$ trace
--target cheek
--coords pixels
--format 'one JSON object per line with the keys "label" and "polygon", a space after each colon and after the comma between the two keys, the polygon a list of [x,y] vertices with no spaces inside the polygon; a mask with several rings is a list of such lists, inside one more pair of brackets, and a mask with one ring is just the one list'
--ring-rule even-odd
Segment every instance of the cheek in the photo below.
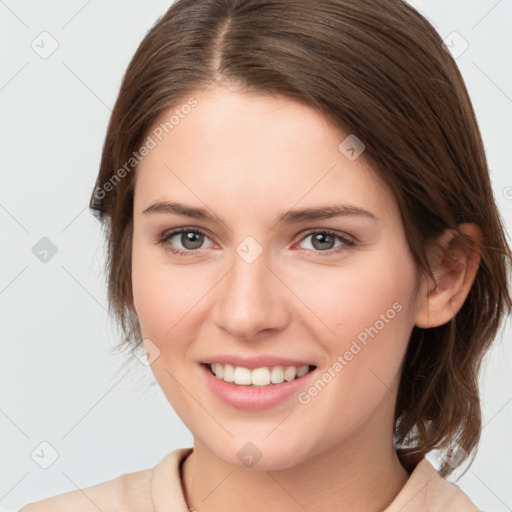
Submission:
{"label": "cheek", "polygon": [[[384,400],[388,403],[396,395],[399,369],[405,353],[413,323],[414,313],[411,291],[415,283],[415,270],[412,260],[402,258],[395,260],[376,259],[358,267],[340,269],[329,276],[312,278],[300,292],[304,294],[309,290],[305,302],[311,310],[317,312],[322,321],[308,314],[308,326],[328,355],[319,380],[326,383],[315,383],[301,395],[301,403],[307,404],[305,410],[314,411],[307,420],[314,429],[315,418],[332,417],[332,432],[355,432],[365,423]],[[333,409],[345,412],[333,417]]]}
{"label": "cheek", "polygon": [[190,312],[194,305],[204,293],[204,281],[199,277],[200,273],[196,270],[194,265],[176,267],[170,263],[164,249],[147,245],[141,246],[134,240],[132,255],[132,284],[135,308],[141,327],[142,334],[146,337],[153,338],[162,342],[170,338],[182,319]]}
{"label": "cheek", "polygon": [[132,255],[132,283],[135,309],[138,317],[143,339],[150,339],[149,351],[158,354],[151,363],[151,370],[165,395],[173,407],[182,414],[186,414],[187,397],[179,383],[184,380],[181,374],[181,361],[180,357],[193,335],[189,322],[195,311],[193,307],[200,296],[197,283],[187,287],[187,283],[193,283],[195,279],[190,279],[193,266],[184,271],[180,268],[172,267],[165,261],[165,254],[163,250],[149,247],[141,247],[134,244]]}
{"label": "cheek", "polygon": [[135,237],[132,252],[132,288],[135,308],[141,328],[142,333],[145,338],[153,338],[163,327],[163,322],[166,316],[162,314],[165,309],[166,298],[165,293],[166,287],[162,286],[160,269],[152,263],[147,250],[140,247]]}
{"label": "cheek", "polygon": [[411,257],[406,257],[397,250],[393,253],[383,254],[369,254],[351,266],[328,269],[328,272],[312,273],[298,281],[297,294],[308,308],[303,317],[310,329],[314,331],[333,361],[339,356],[348,351],[347,356],[351,361],[357,359],[361,365],[394,368],[399,362],[407,344],[409,334],[413,324],[413,308],[411,292],[415,285],[415,267]]}
{"label": "cheek", "polygon": [[411,261],[400,258],[400,264],[395,264],[391,258],[387,261],[370,254],[369,257],[359,260],[356,265],[324,269],[320,272],[311,272],[294,279],[295,285],[294,289],[309,311],[303,317],[310,319],[316,318],[318,327],[322,327],[334,337],[350,335],[355,336],[361,331],[377,322],[381,327],[380,317],[384,314],[384,320],[393,320],[407,316],[403,312],[410,308],[411,292],[414,286],[414,267]]}

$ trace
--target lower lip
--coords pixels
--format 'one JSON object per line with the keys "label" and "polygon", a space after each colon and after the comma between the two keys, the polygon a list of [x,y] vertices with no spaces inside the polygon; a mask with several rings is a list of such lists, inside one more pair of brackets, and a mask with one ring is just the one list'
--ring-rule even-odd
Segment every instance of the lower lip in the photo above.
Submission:
{"label": "lower lip", "polygon": [[290,381],[285,381],[280,384],[274,384],[264,387],[255,387],[239,385],[232,383],[228,383],[212,374],[208,366],[204,364],[200,364],[200,370],[203,374],[210,389],[222,400],[226,403],[236,408],[250,410],[259,410],[272,407],[295,394],[308,383],[312,375],[316,374],[317,368],[297,379]]}

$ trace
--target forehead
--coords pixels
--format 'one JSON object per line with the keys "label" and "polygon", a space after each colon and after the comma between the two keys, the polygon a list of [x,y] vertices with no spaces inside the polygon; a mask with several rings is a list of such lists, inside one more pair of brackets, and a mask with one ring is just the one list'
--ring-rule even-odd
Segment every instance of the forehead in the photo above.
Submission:
{"label": "forehead", "polygon": [[303,206],[325,202],[337,202],[364,203],[375,210],[389,209],[393,197],[372,169],[360,158],[350,160],[340,146],[348,135],[332,125],[316,110],[286,97],[241,92],[223,87],[217,87],[206,92],[191,93],[161,115],[148,133],[155,145],[142,160],[137,168],[136,203],[141,211],[151,200],[180,197],[198,203],[198,199],[208,205],[208,200],[224,206],[233,205],[239,213],[250,206],[253,212],[260,206],[267,210],[270,205],[286,209],[299,202]]}

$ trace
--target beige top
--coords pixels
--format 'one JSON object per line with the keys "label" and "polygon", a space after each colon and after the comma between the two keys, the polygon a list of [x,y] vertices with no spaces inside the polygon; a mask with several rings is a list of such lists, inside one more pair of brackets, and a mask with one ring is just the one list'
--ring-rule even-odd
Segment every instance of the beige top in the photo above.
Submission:
{"label": "beige top", "polygon": [[[75,490],[26,505],[20,512],[99,512],[118,512],[187,512],[188,508],[185,501],[181,480],[181,464],[192,451],[192,448],[182,448],[173,451],[165,456],[155,467],[122,475],[105,482],[79,490]],[[476,507],[458,486],[445,480],[422,454],[413,454],[398,448],[397,454],[402,464],[410,473],[409,479],[394,500],[383,512],[479,512]]]}

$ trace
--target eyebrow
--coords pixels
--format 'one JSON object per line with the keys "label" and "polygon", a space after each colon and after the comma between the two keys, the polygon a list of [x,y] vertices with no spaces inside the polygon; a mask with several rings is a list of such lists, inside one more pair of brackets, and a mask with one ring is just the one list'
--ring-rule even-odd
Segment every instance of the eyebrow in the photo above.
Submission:
{"label": "eyebrow", "polygon": [[[346,204],[333,204],[315,208],[292,209],[282,213],[275,219],[274,224],[282,223],[287,224],[293,224],[309,220],[315,220],[331,218],[341,216],[362,216],[378,221],[378,217],[373,213],[357,206]],[[145,215],[158,213],[163,214],[173,214],[221,224],[226,224],[221,218],[205,209],[189,206],[178,202],[166,201],[161,201],[152,204],[141,213]]]}

